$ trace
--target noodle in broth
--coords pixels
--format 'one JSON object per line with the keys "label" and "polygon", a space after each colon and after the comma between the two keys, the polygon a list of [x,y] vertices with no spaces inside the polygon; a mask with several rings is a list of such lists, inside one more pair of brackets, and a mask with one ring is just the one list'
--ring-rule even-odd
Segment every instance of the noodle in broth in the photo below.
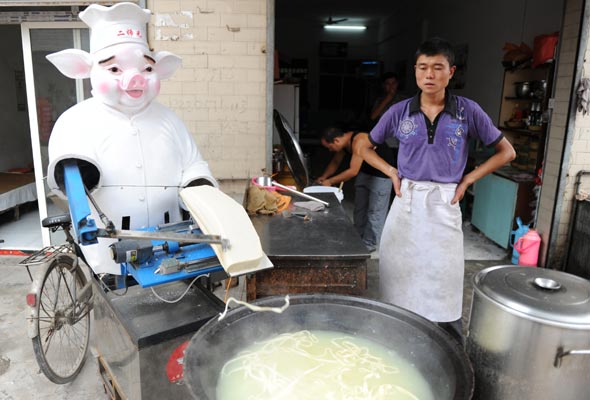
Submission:
{"label": "noodle in broth", "polygon": [[411,400],[433,400],[434,398],[425,379],[415,367],[389,349],[369,340],[338,332],[305,330],[299,332],[282,334],[265,341],[251,345],[223,366],[218,381],[216,396],[217,400],[321,400],[378,400],[382,399]]}

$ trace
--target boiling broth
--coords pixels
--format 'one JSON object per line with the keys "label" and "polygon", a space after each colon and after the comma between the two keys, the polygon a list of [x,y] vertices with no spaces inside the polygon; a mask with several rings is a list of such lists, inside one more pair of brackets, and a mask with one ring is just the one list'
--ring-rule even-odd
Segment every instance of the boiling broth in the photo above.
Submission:
{"label": "boiling broth", "polygon": [[413,365],[398,355],[394,351],[369,340],[338,332],[317,330],[282,334],[259,343],[252,344],[223,366],[218,381],[215,397],[219,400],[321,400],[361,400],[393,399],[400,400],[433,400],[434,398],[425,379]]}

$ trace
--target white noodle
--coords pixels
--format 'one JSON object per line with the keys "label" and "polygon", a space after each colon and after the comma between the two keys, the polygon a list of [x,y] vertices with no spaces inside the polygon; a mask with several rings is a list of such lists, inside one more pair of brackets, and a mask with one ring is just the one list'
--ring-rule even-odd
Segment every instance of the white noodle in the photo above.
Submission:
{"label": "white noodle", "polygon": [[[385,363],[384,359],[372,355],[367,347],[359,346],[351,341],[354,337],[347,336],[334,338],[322,349],[320,354],[313,354],[306,351],[319,341],[318,337],[308,330],[298,332],[282,334],[259,344],[256,349],[243,351],[223,366],[220,375],[223,379],[231,375],[235,378],[241,376],[257,383],[260,393],[248,396],[248,400],[272,398],[273,400],[293,399],[295,387],[299,385],[298,389],[309,389],[313,386],[325,386],[331,393],[324,398],[347,399],[394,399],[399,398],[411,400],[419,399],[407,389],[392,383],[389,377],[400,373],[399,369]],[[292,373],[283,374],[277,366],[277,359],[281,353],[292,362],[299,358],[303,359],[301,367]],[[351,384],[350,376],[363,377],[360,383]],[[313,394],[306,392],[306,398],[312,398]]]}
{"label": "white noodle", "polygon": [[274,312],[279,314],[283,312],[287,308],[288,308],[290,303],[288,294],[285,297],[285,304],[281,307],[264,307],[253,305],[243,301],[238,300],[233,297],[229,298],[226,304],[224,312],[218,317],[218,321],[221,321],[226,315],[228,311],[230,302],[234,302],[238,304],[243,305],[251,310],[256,312],[263,311],[267,311]]}

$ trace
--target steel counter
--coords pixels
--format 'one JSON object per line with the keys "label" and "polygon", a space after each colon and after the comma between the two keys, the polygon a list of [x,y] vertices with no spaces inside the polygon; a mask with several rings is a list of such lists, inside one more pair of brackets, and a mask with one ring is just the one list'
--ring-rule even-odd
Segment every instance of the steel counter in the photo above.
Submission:
{"label": "steel counter", "polygon": [[[104,291],[96,279],[92,278],[94,297],[94,340],[98,361],[100,375],[111,398],[122,399],[186,399],[191,397],[185,386],[170,382],[167,372],[169,359],[176,348],[190,339],[198,329],[224,309],[224,303],[196,282],[180,301],[171,305],[156,298],[150,289],[142,288],[138,285],[129,287],[126,295],[120,295],[125,291],[117,289],[116,294]],[[160,296],[169,299],[176,299],[185,294],[189,281],[179,281],[159,286],[154,289]]]}
{"label": "steel counter", "polygon": [[[294,216],[287,218],[279,214],[274,216],[257,215],[252,217],[253,224],[260,238],[263,250],[274,264],[274,268],[246,276],[247,298],[249,302],[261,296],[280,295],[291,293],[312,293],[325,292],[358,295],[362,295],[367,287],[367,261],[371,256],[344,210],[333,193],[314,193],[315,197],[329,202],[330,206],[323,211],[307,213],[312,217],[310,222]],[[294,196],[293,202],[300,201]]]}

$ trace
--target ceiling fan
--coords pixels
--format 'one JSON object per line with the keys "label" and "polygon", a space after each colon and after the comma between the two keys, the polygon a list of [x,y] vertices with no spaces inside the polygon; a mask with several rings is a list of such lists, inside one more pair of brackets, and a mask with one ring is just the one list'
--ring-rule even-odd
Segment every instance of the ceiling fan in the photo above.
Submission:
{"label": "ceiling fan", "polygon": [[334,25],[348,20],[348,18],[333,19],[331,15],[330,15],[328,19],[325,21],[325,25]]}

